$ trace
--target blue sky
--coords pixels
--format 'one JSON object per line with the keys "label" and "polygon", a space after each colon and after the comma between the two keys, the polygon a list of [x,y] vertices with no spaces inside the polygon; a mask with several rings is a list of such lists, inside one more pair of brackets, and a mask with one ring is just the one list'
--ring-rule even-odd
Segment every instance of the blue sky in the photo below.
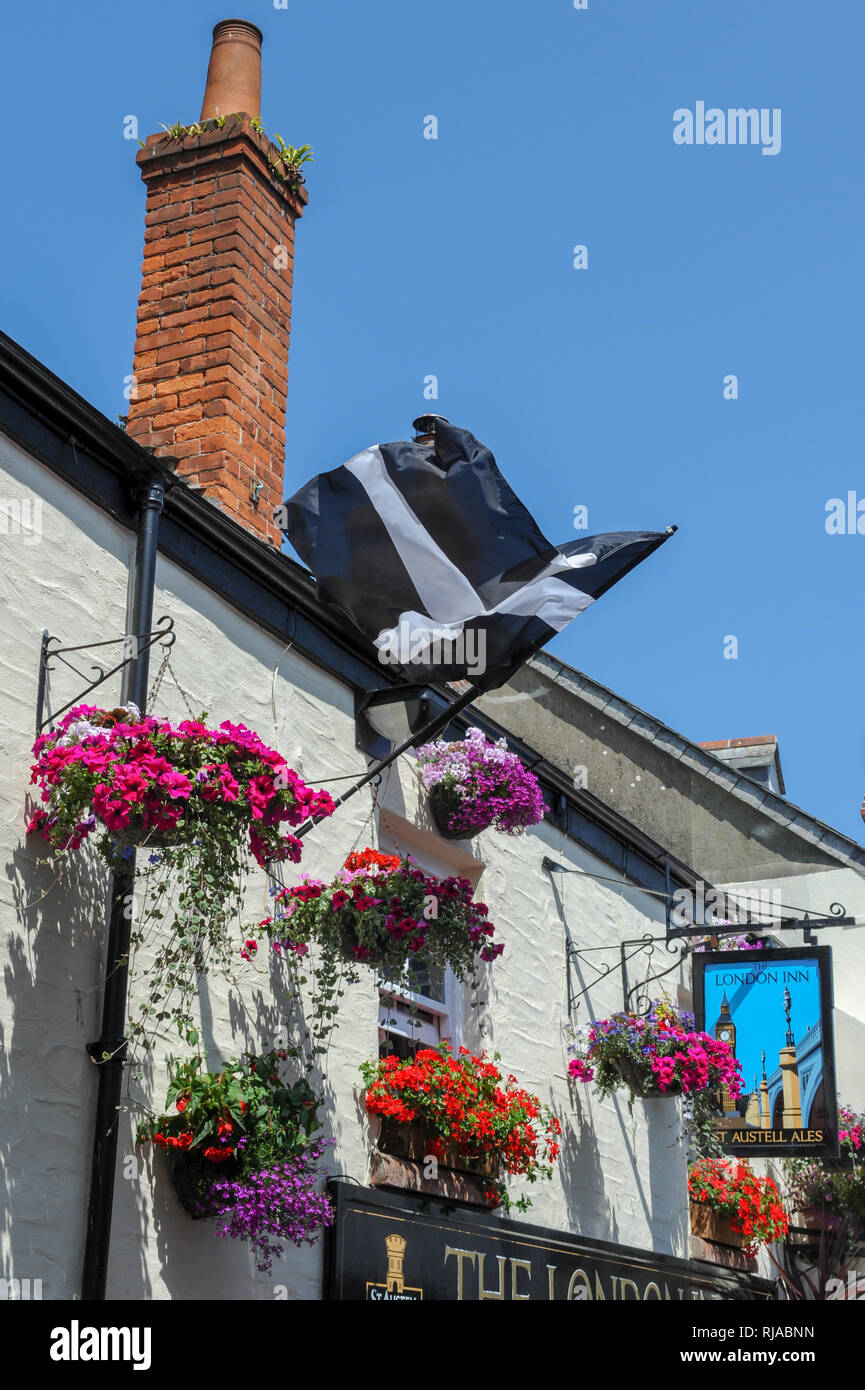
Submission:
{"label": "blue sky", "polygon": [[[786,1031],[783,996],[785,987],[789,989],[791,1000],[791,1020],[795,1039],[799,1041],[820,1017],[820,985],[818,964],[813,957],[804,956],[798,960],[787,960],[774,964],[770,961],[738,966],[734,963],[721,968],[708,968],[705,973],[705,1008],[706,1030],[713,1036],[724,993],[727,998],[736,1028],[736,1055],[741,1064],[747,1092],[752,1089],[754,1076],[762,1075],[761,1051],[766,1050],[766,1075],[771,1076],[778,1066],[778,1051],[785,1045]],[[731,975],[744,975],[747,982],[742,984],[728,983]]]}
{"label": "blue sky", "polygon": [[[287,492],[374,441],[406,437],[414,414],[432,407],[482,438],[552,541],[574,540],[573,507],[588,506],[589,532],[679,526],[678,536],[554,642],[550,649],[696,740],[777,733],[790,799],[859,840],[865,775],[861,718],[865,665],[861,600],[865,535],[827,535],[826,501],[865,489],[861,459],[863,356],[861,73],[865,12],[852,0],[821,7],[801,0],[731,0],[725,5],[592,0],[579,12],[570,0],[375,0],[275,7],[257,0],[238,9],[265,31],[263,117],[267,130],[315,147],[307,212],[298,228],[288,416]],[[126,411],[122,385],[131,368],[145,196],[123,120],[135,114],[142,135],[199,114],[213,22],[237,12],[211,2],[67,5],[50,0],[5,14],[1,327],[111,418]],[[674,144],[673,112],[696,106],[781,108],[781,149]],[[438,403],[423,400],[424,377],[438,377]],[[573,269],[574,245],[588,246],[588,269]],[[723,399],[724,376],[737,375],[739,399]],[[423,139],[424,116],[438,117],[438,140]],[[724,659],[725,637],[738,638],[738,659]]]}

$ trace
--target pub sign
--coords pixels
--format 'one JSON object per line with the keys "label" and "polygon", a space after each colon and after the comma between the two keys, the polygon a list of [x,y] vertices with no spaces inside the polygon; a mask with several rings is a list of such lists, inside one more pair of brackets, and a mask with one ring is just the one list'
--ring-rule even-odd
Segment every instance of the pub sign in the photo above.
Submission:
{"label": "pub sign", "polygon": [[693,957],[693,987],[696,1027],[732,1047],[742,1069],[743,1085],[738,1098],[725,1088],[718,1092],[716,1130],[725,1152],[753,1158],[780,1154],[807,1157],[838,1154],[838,1143],[832,1018],[831,947],[805,946],[801,948],[695,953]]}
{"label": "pub sign", "polygon": [[627,1301],[666,1302],[768,1299],[774,1297],[774,1284],[749,1274],[700,1261],[690,1261],[499,1218],[494,1213],[435,1198],[358,1186],[336,1179],[328,1185],[337,1217],[327,1234],[324,1298],[347,1301]]}

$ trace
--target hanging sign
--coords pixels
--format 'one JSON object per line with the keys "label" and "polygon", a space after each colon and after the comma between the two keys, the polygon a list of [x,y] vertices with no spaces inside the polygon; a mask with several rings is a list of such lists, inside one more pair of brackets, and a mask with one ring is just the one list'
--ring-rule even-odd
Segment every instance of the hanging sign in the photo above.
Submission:
{"label": "hanging sign", "polygon": [[433,1198],[366,1188],[336,1180],[328,1185],[337,1216],[326,1237],[325,1298],[348,1301],[611,1301],[674,1302],[769,1299],[774,1295],[774,1283],[742,1271],[612,1244],[565,1232],[509,1221],[492,1213]]}
{"label": "hanging sign", "polygon": [[805,946],[801,948],[697,953],[693,955],[693,987],[696,1027],[732,1047],[742,1070],[743,1086],[738,1098],[725,1088],[718,1095],[717,1133],[726,1152],[752,1158],[767,1155],[821,1156],[838,1154],[837,1110],[832,1019],[832,968],[830,947]]}

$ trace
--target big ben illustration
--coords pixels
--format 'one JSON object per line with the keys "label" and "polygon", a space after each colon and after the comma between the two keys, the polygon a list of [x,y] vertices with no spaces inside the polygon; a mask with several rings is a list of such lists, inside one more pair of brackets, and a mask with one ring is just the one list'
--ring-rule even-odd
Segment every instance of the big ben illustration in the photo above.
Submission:
{"label": "big ben illustration", "polygon": [[[715,1039],[729,1045],[735,1057],[736,1051],[736,1025],[732,1019],[729,1003],[725,991],[722,998],[720,1013],[714,1028]],[[734,1113],[737,1108],[735,1099],[727,1086],[722,1086],[720,1094],[722,1111],[726,1114]]]}

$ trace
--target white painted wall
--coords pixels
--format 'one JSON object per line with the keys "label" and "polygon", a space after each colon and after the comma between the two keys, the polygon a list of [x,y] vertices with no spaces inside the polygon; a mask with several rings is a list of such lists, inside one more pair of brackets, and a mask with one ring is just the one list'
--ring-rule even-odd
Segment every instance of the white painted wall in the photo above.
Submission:
{"label": "white painted wall", "polygon": [[[1,1276],[42,1280],[44,1299],[74,1298],[79,1287],[95,1093],[94,1070],[83,1047],[97,1036],[104,942],[105,874],[84,851],[70,881],[57,886],[51,868],[37,865],[41,841],[24,842],[23,825],[41,633],[45,626],[70,645],[123,633],[129,563],[135,539],[18,449],[0,438],[0,496],[35,495],[42,503],[42,538],[37,545],[4,538],[0,720],[3,757],[0,816],[5,884],[0,905],[0,939],[6,988],[0,1018]],[[514,839],[487,831],[468,848],[443,841],[432,832],[410,759],[382,785],[383,833],[398,836],[437,867],[470,872],[507,948],[492,968],[480,1012],[466,1003],[460,1026],[466,1045],[499,1050],[505,1068],[556,1108],[564,1126],[563,1155],[553,1183],[533,1185],[532,1223],[682,1256],[688,1253],[686,1169],[676,1100],[628,1103],[625,1092],[603,1104],[566,1080],[566,951],[560,905],[575,945],[603,949],[575,963],[574,988],[580,992],[606,964],[615,968],[580,998],[578,1020],[604,1016],[622,1006],[617,943],[664,931],[658,901],[630,885],[594,881],[590,874],[616,879],[615,872],[547,825]],[[172,563],[160,558],[155,614],[171,613],[178,633],[171,661],[194,709],[245,723],[278,747],[309,782],[361,771],[366,763],[355,749],[352,693],[251,623]],[[269,1281],[255,1275],[245,1246],[214,1239],[209,1223],[190,1221],[176,1201],[159,1155],[133,1156],[137,1098],[162,1108],[171,1040],[129,1073],[129,1108],[122,1115],[109,1287],[112,1298],[157,1299],[318,1298],[321,1285],[321,1247],[290,1252]],[[377,993],[372,976],[348,990],[327,1062],[327,1123],[332,1171],[366,1181],[370,1138],[359,1098],[358,1064],[377,1052]],[[211,1064],[249,1047],[269,1047],[284,1028],[265,963],[239,964],[236,987],[214,975],[201,988],[201,1026]],[[377,842],[379,811],[366,791],[309,836],[302,869],[328,878],[352,848]],[[258,920],[268,903],[265,878],[256,872],[246,886],[250,920]],[[186,707],[171,680],[165,682],[153,712],[182,718]],[[540,867],[545,853],[575,871],[552,882]],[[55,706],[78,692],[79,684],[55,679]],[[103,703],[118,699],[118,685],[99,692]],[[679,976],[666,977],[674,998]]]}

